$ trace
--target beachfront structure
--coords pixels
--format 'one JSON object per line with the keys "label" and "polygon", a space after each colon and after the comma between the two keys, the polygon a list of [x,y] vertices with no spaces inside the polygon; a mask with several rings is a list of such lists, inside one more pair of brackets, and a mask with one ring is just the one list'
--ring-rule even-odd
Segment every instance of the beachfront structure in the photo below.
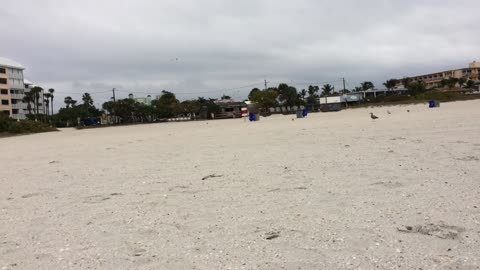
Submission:
{"label": "beachfront structure", "polygon": [[246,103],[245,102],[241,102],[230,99],[222,99],[220,100],[216,100],[215,103],[216,104],[220,107],[220,111],[218,111],[215,115],[215,119],[234,118],[238,118],[242,117],[242,113],[241,109],[246,107]]}
{"label": "beachfront structure", "polygon": [[[45,92],[43,89],[40,93],[40,97],[38,105],[38,114],[45,114],[46,110],[44,102],[45,98],[44,97]],[[31,89],[37,86],[33,84],[33,83],[26,79],[24,79],[24,86],[25,88],[24,93],[27,93],[31,91]],[[28,107],[27,109],[28,104],[24,103],[23,106],[24,114],[27,115],[28,113]],[[36,114],[36,109],[34,106],[35,106],[33,103],[32,108],[34,108],[35,108],[35,112]],[[33,113],[33,109],[32,109],[32,113]]]}
{"label": "beachfront structure", "polygon": [[24,84],[23,71],[25,68],[20,64],[12,60],[5,58],[0,58],[0,110],[3,116],[10,117],[17,119],[25,119],[24,104],[22,100],[24,96],[25,87]]}
{"label": "beachfront structure", "polygon": [[480,62],[475,61],[470,63],[468,68],[455,69],[446,71],[436,72],[424,75],[409,77],[405,79],[412,81],[420,81],[424,83],[428,89],[429,88],[440,87],[442,80],[452,78],[460,79],[462,78],[466,80],[471,79],[478,82],[480,78]]}
{"label": "beachfront structure", "polygon": [[407,95],[409,90],[402,86],[404,85],[400,85],[392,89],[371,89],[364,91],[357,92],[363,94],[363,99],[376,98],[377,96],[381,96],[400,95]]}
{"label": "beachfront structure", "polygon": [[[146,97],[138,97],[136,98],[131,92],[128,96],[129,99],[133,99],[136,102],[140,103],[144,105],[151,106],[152,104],[152,100],[151,95],[149,95]],[[157,97],[159,97],[158,95]]]}
{"label": "beachfront structure", "polygon": [[3,116],[16,118],[21,119],[25,117],[23,114],[23,108],[21,108],[24,91],[23,73],[24,67],[18,63],[12,60],[5,58],[0,58],[0,111]]}
{"label": "beachfront structure", "polygon": [[[4,116],[20,120],[26,119],[28,113],[27,104],[23,102],[23,100],[25,93],[30,91],[34,86],[32,83],[24,79],[23,71],[26,70],[24,66],[10,59],[0,57],[0,112]],[[39,114],[44,114],[45,110],[43,102],[43,92],[40,93],[39,108],[38,107]]]}
{"label": "beachfront structure", "polygon": [[144,105],[151,106],[152,104],[152,100],[151,95],[146,96],[148,97],[144,97],[134,98],[135,101]]}

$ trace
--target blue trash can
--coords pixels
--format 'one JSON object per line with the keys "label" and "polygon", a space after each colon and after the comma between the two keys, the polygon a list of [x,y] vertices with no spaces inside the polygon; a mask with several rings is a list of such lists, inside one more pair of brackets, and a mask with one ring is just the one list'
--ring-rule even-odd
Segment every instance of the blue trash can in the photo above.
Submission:
{"label": "blue trash can", "polygon": [[429,108],[435,108],[435,101],[434,100],[430,100],[429,103]]}
{"label": "blue trash can", "polygon": [[308,110],[306,107],[303,111],[303,117],[306,117],[308,114]]}
{"label": "blue trash can", "polygon": [[252,121],[250,122],[257,120],[255,118],[255,114],[253,113],[249,113],[249,121]]}

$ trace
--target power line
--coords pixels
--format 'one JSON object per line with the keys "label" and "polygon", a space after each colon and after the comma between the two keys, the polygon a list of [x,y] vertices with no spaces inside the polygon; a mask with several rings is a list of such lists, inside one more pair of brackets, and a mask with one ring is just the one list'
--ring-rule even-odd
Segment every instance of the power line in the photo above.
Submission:
{"label": "power line", "polygon": [[[317,82],[296,82],[292,80],[290,80],[291,85],[292,84],[299,85],[315,85],[332,84],[337,82],[341,82],[343,79],[342,78],[335,80],[331,81]],[[281,84],[281,82],[270,82],[276,84]],[[284,81],[283,83],[285,83]]]}
{"label": "power line", "polygon": [[[283,82],[273,82],[265,80],[262,82],[246,85],[230,88],[226,88],[213,90],[209,90],[190,92],[179,92],[172,90],[173,93],[178,96],[187,95],[203,94],[218,93],[230,93],[234,92],[239,95],[241,89],[264,86],[266,90],[268,87],[267,83],[280,84]],[[71,95],[83,95],[84,93],[88,93],[92,95],[110,93],[112,93],[112,90],[107,90],[103,91],[92,91],[76,92],[54,91],[58,94]],[[315,82],[298,82],[290,80],[291,84],[298,85],[315,85],[332,84],[343,81],[343,78],[339,78],[339,79],[331,81]],[[139,94],[154,95],[160,95],[161,91],[152,92],[146,91],[135,91],[123,90],[113,89],[114,96],[116,92],[129,93]]]}
{"label": "power line", "polygon": [[[215,93],[226,92],[230,92],[246,88],[262,85],[262,83],[255,83],[257,84],[253,84],[242,86],[231,88],[226,89],[210,90],[203,91],[187,92],[183,92],[171,91],[176,95],[183,95],[200,94]],[[151,95],[160,94],[162,93],[156,92],[151,92],[137,91],[119,90],[115,90],[118,92],[130,93],[143,94],[149,94]]]}
{"label": "power line", "polygon": [[77,94],[82,95],[86,93],[93,94],[97,94],[108,93],[112,90],[105,91],[93,92],[89,91],[81,92],[67,92],[59,91],[55,90],[54,94]]}

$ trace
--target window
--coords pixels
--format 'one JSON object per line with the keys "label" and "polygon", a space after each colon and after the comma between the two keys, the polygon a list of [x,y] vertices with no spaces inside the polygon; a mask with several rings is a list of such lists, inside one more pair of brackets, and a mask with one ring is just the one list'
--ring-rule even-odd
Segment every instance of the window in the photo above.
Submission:
{"label": "window", "polygon": [[8,89],[1,89],[0,92],[0,94],[5,95],[9,94],[8,93]]}
{"label": "window", "polygon": [[9,105],[9,100],[3,100],[2,98],[1,103],[3,105]]}
{"label": "window", "polygon": [[0,74],[5,74],[6,73],[6,69],[4,68],[0,68]]}
{"label": "window", "polygon": [[19,110],[17,109],[12,109],[12,114],[18,114],[19,112]]}
{"label": "window", "polygon": [[3,78],[0,78],[0,84],[7,84],[7,79]]}
{"label": "window", "polygon": [[17,99],[12,99],[11,102],[13,104],[17,104],[18,100],[17,102]]}

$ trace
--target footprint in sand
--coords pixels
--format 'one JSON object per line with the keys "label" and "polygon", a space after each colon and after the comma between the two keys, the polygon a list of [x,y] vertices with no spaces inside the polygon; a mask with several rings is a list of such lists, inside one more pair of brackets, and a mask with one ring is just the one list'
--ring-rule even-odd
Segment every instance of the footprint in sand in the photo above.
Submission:
{"label": "footprint in sand", "polygon": [[37,196],[39,196],[42,194],[40,193],[29,193],[31,194],[27,194],[20,196],[25,199],[25,198],[29,198]]}
{"label": "footprint in sand", "polygon": [[465,232],[465,229],[461,227],[448,225],[441,223],[439,224],[431,224],[411,226],[406,226],[398,228],[397,229],[399,232],[420,234],[424,235],[437,237],[441,239],[457,239],[461,233]]}
{"label": "footprint in sand", "polygon": [[370,185],[375,186],[382,186],[388,188],[399,188],[403,186],[403,184],[399,182],[394,182],[390,181],[386,182],[381,181],[383,182],[377,182]]}
{"label": "footprint in sand", "polygon": [[87,204],[97,204],[110,199],[111,198],[106,196],[100,195],[95,195],[93,196],[89,196],[84,199],[83,202]]}
{"label": "footprint in sand", "polygon": [[464,161],[479,161],[480,159],[478,157],[474,156],[467,156],[462,158],[458,158],[455,160]]}

